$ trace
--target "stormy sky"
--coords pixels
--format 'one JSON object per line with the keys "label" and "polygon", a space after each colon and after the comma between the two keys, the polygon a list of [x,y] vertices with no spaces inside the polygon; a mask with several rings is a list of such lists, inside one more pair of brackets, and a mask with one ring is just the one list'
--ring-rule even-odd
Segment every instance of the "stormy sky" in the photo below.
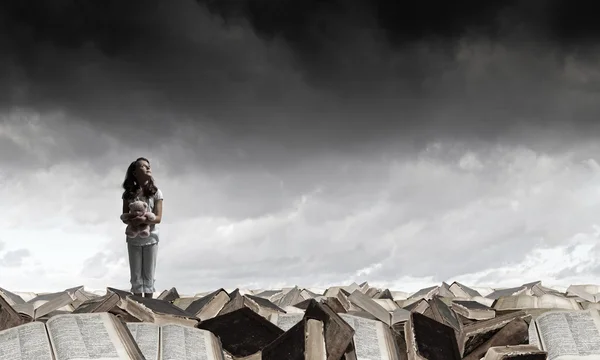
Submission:
{"label": "stormy sky", "polygon": [[455,279],[474,286],[503,287],[542,279],[544,284],[565,287],[572,283],[593,283],[600,274],[600,172],[599,117],[600,83],[599,50],[600,27],[590,1],[526,0],[398,3],[390,0],[133,0],[128,1],[6,0],[0,3],[0,285],[14,291],[53,291],[75,286],[129,288],[124,226],[119,220],[123,177],[128,164],[139,156],[148,157],[165,200],[156,280],[157,291],[174,286],[183,294],[222,288],[325,287],[357,281],[408,292]]}

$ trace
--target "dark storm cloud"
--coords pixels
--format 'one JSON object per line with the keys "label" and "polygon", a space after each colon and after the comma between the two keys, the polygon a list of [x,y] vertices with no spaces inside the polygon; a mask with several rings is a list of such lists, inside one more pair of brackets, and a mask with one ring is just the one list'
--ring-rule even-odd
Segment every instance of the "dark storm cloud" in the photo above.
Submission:
{"label": "dark storm cloud", "polygon": [[224,28],[196,3],[191,0],[167,3],[158,1],[123,3],[114,1],[77,3],[44,1],[34,6],[28,2],[7,1],[1,4],[2,28],[1,42],[5,51],[0,72],[3,96],[0,100],[6,109],[16,106],[31,107],[45,115],[53,109],[59,112],[58,118],[44,121],[59,145],[49,150],[54,159],[99,157],[114,145],[101,136],[92,136],[95,131],[111,133],[130,148],[149,147],[159,152],[160,145],[181,144],[182,152],[175,154],[161,154],[167,164],[181,164],[183,159],[192,163],[201,156],[207,171],[215,163],[221,168],[251,166],[259,161],[269,168],[293,164],[310,150],[316,152],[323,148],[325,139],[331,136],[355,135],[353,131],[328,126],[323,120],[336,115],[330,112],[315,116],[334,103],[302,84],[287,63],[285,52],[269,49],[249,31]]}
{"label": "dark storm cloud", "polygon": [[171,124],[193,115],[195,119],[211,116],[226,113],[229,106],[241,101],[248,93],[243,84],[252,80],[253,86],[251,97],[258,97],[272,88],[269,77],[262,74],[260,59],[264,54],[254,54],[245,39],[232,36],[210,21],[203,10],[192,1],[180,1],[175,3],[154,0],[145,2],[96,1],[81,3],[66,1],[43,1],[39,3],[14,1],[3,2],[0,6],[3,28],[1,42],[6,54],[3,58],[4,106],[32,105],[39,109],[59,109],[92,122],[105,131],[109,124],[116,133],[135,129],[142,134],[154,134],[158,132],[165,136],[177,128]]}
{"label": "dark storm cloud", "polygon": [[434,40],[455,41],[466,35],[469,30],[476,30],[479,35],[493,36],[499,32],[498,15],[501,10],[514,5],[515,1],[492,2],[464,1],[457,3],[407,2],[354,0],[347,1],[337,0],[285,0],[276,2],[265,0],[223,0],[197,0],[208,9],[228,21],[242,19],[247,19],[258,34],[267,40],[282,39],[288,44],[300,61],[310,71],[329,78],[331,73],[346,69],[338,67],[347,56],[359,57],[359,54],[350,54],[344,49],[359,31],[381,31],[389,42],[395,46],[402,47],[414,42]]}
{"label": "dark storm cloud", "polygon": [[228,20],[242,18],[249,20],[255,31],[268,40],[282,38],[296,51],[298,56],[332,55],[338,48],[329,49],[325,46],[332,39],[346,41],[352,27],[364,28],[375,25],[385,32],[390,43],[400,48],[414,42],[442,40],[451,44],[467,36],[476,36],[499,40],[514,31],[514,26],[524,26],[530,34],[553,45],[569,47],[593,42],[600,37],[600,26],[593,15],[594,1],[570,2],[564,0],[534,1],[513,0],[501,1],[486,1],[468,0],[457,2],[428,1],[416,2],[399,2],[391,0],[284,0],[275,2],[267,0],[196,0],[210,11]]}
{"label": "dark storm cloud", "polygon": [[[490,140],[520,122],[555,125],[557,121],[573,122],[577,124],[590,123],[596,114],[593,104],[583,99],[590,86],[565,80],[563,67],[567,56],[574,56],[578,64],[587,64],[595,59],[594,41],[600,37],[600,27],[592,15],[592,2],[540,1],[497,1],[427,2],[307,0],[270,1],[266,0],[222,1],[199,0],[207,9],[231,22],[240,19],[247,20],[261,37],[271,42],[282,41],[292,50],[298,66],[313,86],[335,89],[336,93],[354,100],[350,108],[363,110],[355,117],[346,112],[344,121],[332,118],[338,129],[351,124],[351,130],[364,130],[359,117],[368,117],[372,122],[364,127],[380,130],[377,136],[398,135],[400,127],[414,136],[427,138],[445,136],[479,136]],[[495,44],[503,46],[497,54],[493,54]]]}
{"label": "dark storm cloud", "polygon": [[[159,136],[161,144],[172,140],[190,148],[181,154],[191,161],[202,158],[208,168],[217,163],[223,168],[261,163],[268,169],[278,169],[327,151],[349,156],[395,142],[410,150],[429,140],[442,137],[482,138],[488,141],[513,135],[514,127],[524,123],[553,125],[568,121],[578,134],[594,135],[590,119],[596,119],[597,83],[588,70],[595,53],[590,45],[599,33],[587,1],[576,5],[558,1],[526,1],[397,4],[391,1],[337,1],[333,0],[239,1],[92,1],[84,3],[46,0],[39,2],[9,0],[0,4],[1,42],[5,55],[1,58],[2,104],[6,107],[21,105],[43,110],[65,110],[70,144],[89,138],[73,122],[83,122],[132,146],[145,144]],[[90,149],[86,155],[102,152],[108,144],[87,142],[77,149]],[[571,64],[581,76],[565,76],[565,66]]]}
{"label": "dark storm cloud", "polygon": [[25,149],[13,140],[0,136],[0,163],[3,167],[10,168],[17,167],[23,163],[37,163],[37,158],[30,153]]}

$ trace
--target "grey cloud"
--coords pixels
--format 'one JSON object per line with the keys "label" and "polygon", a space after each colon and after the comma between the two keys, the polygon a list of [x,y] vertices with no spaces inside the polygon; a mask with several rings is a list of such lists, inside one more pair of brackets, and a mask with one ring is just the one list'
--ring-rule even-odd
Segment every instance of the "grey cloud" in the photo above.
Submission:
{"label": "grey cloud", "polygon": [[[597,49],[587,43],[563,41],[591,26],[588,22],[571,24],[573,9],[553,0],[531,13],[521,12],[524,3],[455,5],[448,9],[466,16],[459,21],[449,13],[442,18],[417,5],[396,5],[379,1],[381,14],[370,3],[294,1],[264,3],[259,1],[213,2],[210,10],[226,17],[226,24],[192,0],[166,5],[158,1],[121,3],[110,0],[104,6],[44,1],[25,13],[29,2],[8,1],[0,5],[4,31],[0,37],[8,55],[0,60],[0,86],[7,94],[0,106],[15,117],[2,120],[31,142],[30,149],[1,137],[0,150],[17,151],[14,156],[0,158],[1,168],[29,168],[6,178],[15,183],[39,168],[62,175],[44,187],[74,199],[86,198],[98,186],[96,207],[83,211],[73,207],[63,212],[74,221],[100,225],[107,234],[120,209],[120,185],[129,162],[141,155],[150,158],[165,199],[165,225],[172,235],[162,251],[166,277],[180,274],[209,283],[216,278],[253,280],[273,267],[289,279],[299,276],[299,265],[323,279],[338,281],[362,268],[381,263],[371,276],[388,279],[403,275],[443,277],[495,266],[508,259],[519,261],[512,250],[518,243],[525,254],[542,237],[546,246],[554,246],[594,222],[599,209],[593,204],[580,205],[584,194],[563,189],[588,188],[594,173],[577,162],[600,156],[598,146],[579,147],[597,137],[598,75],[594,69]],[[248,225],[243,236],[219,252],[206,247],[221,236],[207,231],[198,236],[185,229],[200,218]],[[88,259],[82,276],[98,277],[114,260],[117,249]],[[258,4],[271,7],[288,6],[277,24],[255,11]],[[513,25],[531,16],[541,16],[541,33]],[[473,252],[474,245],[487,247],[479,257],[456,261],[456,253]],[[419,13],[414,22],[390,22],[391,17]],[[474,167],[460,167],[464,155],[476,154]],[[565,216],[556,206],[582,210],[577,216]],[[35,127],[19,122],[40,113]],[[115,235],[114,245],[122,255],[123,238]],[[351,3],[355,8],[346,15],[337,10]],[[241,11],[241,22],[232,21],[231,11]],[[436,244],[435,257],[427,259],[430,244]],[[32,110],[23,119],[16,106]],[[527,145],[515,154],[502,149]],[[102,179],[87,189],[87,178]],[[511,200],[519,203],[519,211],[512,210]],[[230,254],[238,265],[224,260]],[[62,31],[49,25],[63,23]]]}
{"label": "grey cloud", "polygon": [[[193,251],[188,247],[184,253],[172,243],[173,248],[165,250],[165,266],[172,267],[185,265],[189,272],[196,266],[203,271],[214,271],[227,278],[244,277],[247,269],[253,269],[251,274],[269,271],[268,260],[280,260],[284,263],[276,266],[281,277],[295,276],[300,262],[305,272],[318,274],[331,279],[338,279],[380,262],[381,266],[370,274],[371,278],[391,279],[404,275],[420,277],[432,276],[440,281],[478,270],[495,268],[507,262],[520,263],[533,248],[558,245],[595,221],[593,216],[598,210],[594,205],[566,222],[561,211],[549,211],[557,201],[565,208],[580,208],[578,196],[563,190],[589,184],[591,179],[584,164],[576,165],[529,151],[509,153],[491,151],[474,154],[482,160],[482,167],[475,176],[459,168],[458,153],[452,162],[437,160],[434,151],[411,165],[395,168],[385,180],[378,177],[386,171],[375,166],[370,176],[350,176],[353,182],[344,182],[340,189],[330,188],[307,195],[307,202],[300,206],[298,217],[288,221],[283,221],[293,210],[288,201],[288,210],[262,218],[254,218],[256,225],[247,228],[259,229],[233,240],[235,245],[226,245],[219,251],[206,248],[212,240],[199,237]],[[535,186],[546,184],[550,172],[555,182],[553,186],[543,185],[536,196],[530,195]],[[528,178],[510,177],[507,169],[528,174]],[[221,260],[227,257],[237,259],[236,267]],[[270,219],[281,222],[260,230]],[[440,157],[449,156],[443,145],[439,152]],[[565,164],[569,164],[569,172],[558,175]],[[169,234],[178,243],[179,230]],[[335,172],[331,179],[343,179],[343,174]],[[299,256],[299,260],[286,262],[289,256]],[[264,267],[257,264],[258,260],[266,262]],[[378,189],[370,193],[366,189]]]}
{"label": "grey cloud", "polygon": [[83,268],[81,271],[81,275],[85,277],[96,278],[100,278],[105,275],[108,271],[108,267],[106,265],[106,257],[107,257],[105,253],[98,253],[93,256],[85,260]]}
{"label": "grey cloud", "polygon": [[[563,269],[558,272],[554,275],[555,278],[559,280],[575,276],[580,275],[585,272],[577,266],[572,266]],[[596,270],[591,272],[593,274],[600,273],[600,266],[599,266],[593,270]]]}
{"label": "grey cloud", "polygon": [[[160,263],[157,269],[171,279],[177,279],[178,289],[191,289],[187,292],[220,287],[230,288],[239,287],[245,284],[260,284],[260,286],[268,286],[283,281],[289,284],[297,284],[301,286],[313,286],[316,282],[331,283],[340,283],[347,279],[348,274],[324,265],[310,262],[301,256],[293,256],[271,257],[258,260],[242,260],[228,261],[228,256],[223,257],[210,267],[205,261],[210,258],[211,252],[205,252],[197,256],[196,263],[190,263],[188,267],[174,266],[170,263]],[[164,277],[159,281],[166,286],[167,281]]]}
{"label": "grey cloud", "polygon": [[572,272],[561,273],[564,277],[583,274],[588,275],[592,274],[593,275],[600,275],[600,264],[596,264],[596,266],[586,268],[582,270],[576,268],[574,269],[568,269]]}
{"label": "grey cloud", "polygon": [[0,134],[0,162],[5,168],[20,168],[22,164],[33,164],[38,163],[36,156],[32,154],[17,143],[11,139],[7,137],[3,137]]}
{"label": "grey cloud", "polygon": [[503,269],[493,269],[487,273],[483,276],[479,278],[479,283],[484,284],[492,284],[499,279],[503,279],[506,275],[506,271]]}
{"label": "grey cloud", "polygon": [[22,264],[24,259],[29,257],[32,255],[28,249],[19,249],[15,250],[7,251],[0,259],[0,266],[9,267],[20,267]]}
{"label": "grey cloud", "polygon": [[[112,1],[99,8],[92,4],[77,7],[69,3],[42,2],[37,11],[24,11],[26,5],[11,0],[2,5],[9,17],[3,39],[10,55],[5,60],[4,84],[11,87],[4,107],[30,106],[45,114],[51,110],[64,111],[64,119],[52,124],[64,146],[54,149],[57,156],[96,158],[116,145],[125,147],[125,154],[154,151],[163,144],[181,144],[180,154],[161,154],[175,171],[189,171],[185,167],[201,165],[207,171],[225,171],[233,167],[247,169],[259,165],[269,170],[279,170],[328,153],[354,154],[368,151],[377,154],[384,146],[397,145],[413,153],[422,149],[432,139],[482,140],[486,142],[524,140],[518,131],[535,134],[543,124],[560,130],[566,120],[575,135],[593,137],[599,132],[590,119],[596,119],[597,92],[591,90],[597,81],[589,64],[596,51],[589,45],[587,54],[578,54],[562,41],[573,30],[586,28],[571,15],[560,3],[540,4],[542,34],[510,34],[513,18],[532,18],[521,1],[500,5],[470,4],[458,20],[449,14],[440,19],[419,6],[408,12],[428,14],[415,23],[391,23],[387,15],[404,16],[406,8],[382,2],[379,8],[357,0],[350,12],[339,12],[350,5],[333,2],[329,5],[288,1],[284,12],[291,22],[269,23],[263,16],[277,5],[251,1],[211,3],[210,10],[228,17],[231,10],[240,11],[251,23],[224,24],[193,0],[165,5],[156,1],[123,5]],[[323,52],[296,62],[294,58],[314,47]],[[324,29],[312,15],[333,21]],[[64,32],[48,26],[54,23],[64,24]],[[366,14],[370,17],[358,23],[355,17]],[[95,136],[95,130],[113,137]],[[269,35],[265,40],[252,32]],[[321,32],[333,36],[324,41]],[[181,154],[189,164],[181,164]],[[255,11],[260,4],[265,12]]]}
{"label": "grey cloud", "polygon": [[[239,176],[234,172],[228,177],[213,177],[196,168],[184,176],[164,177],[165,213],[159,264],[161,281],[179,282],[178,278],[202,279],[208,284],[215,284],[218,278],[231,283],[238,281],[264,281],[300,277],[299,265],[305,274],[318,274],[318,280],[343,281],[359,270],[378,263],[382,266],[363,278],[388,280],[408,275],[446,280],[450,277],[500,266],[506,261],[517,262],[534,247],[557,245],[596,222],[594,216],[599,210],[593,202],[582,204],[597,176],[582,160],[597,152],[597,147],[584,145],[572,151],[574,155],[553,157],[527,149],[487,148],[439,142],[416,156],[406,156],[400,161],[365,155],[350,158],[331,156],[305,163],[295,171],[288,170],[269,177],[256,172]],[[109,191],[96,192],[98,199],[94,207],[73,218],[79,223],[86,222],[103,224],[93,230],[112,235],[108,254],[99,254],[88,260],[84,274],[99,277],[110,264],[123,257],[125,249],[123,227],[118,221],[120,191],[115,186],[114,199]],[[85,172],[71,179],[81,182],[67,192],[70,205],[76,199],[89,197]],[[461,168],[460,161],[466,153],[481,162],[481,167],[470,169]],[[224,235],[216,227],[232,223],[232,235]],[[571,216],[565,217],[563,211],[554,211],[558,202],[561,209],[575,209]],[[44,190],[61,192],[62,186],[56,184]],[[66,172],[55,179],[69,178]],[[283,191],[276,180],[283,181]]]}
{"label": "grey cloud", "polygon": [[[178,184],[182,181],[167,177],[162,180],[163,192],[170,198],[169,202],[177,203],[182,216],[223,216],[234,219],[254,218],[264,214],[279,212],[289,207],[292,202],[298,200],[301,193],[309,196],[320,191],[325,198],[318,201],[322,207],[316,208],[315,212],[307,215],[311,218],[319,218],[322,211],[324,216],[332,216],[331,212],[340,212],[340,216],[348,211],[344,206],[347,202],[357,209],[372,202],[376,195],[359,191],[363,186],[374,188],[385,185],[386,167],[380,162],[369,163],[368,158],[363,161],[345,156],[330,156],[289,165],[289,168],[271,169],[260,168],[254,169],[236,169],[237,171],[225,174],[221,171],[213,173],[199,169],[200,173],[185,180],[195,182],[194,191],[201,195],[198,200],[191,199],[189,191],[180,191]],[[349,183],[342,179],[354,179]]]}
{"label": "grey cloud", "polygon": [[[251,54],[263,48],[251,39],[231,37],[191,0],[167,6],[155,1],[148,3],[133,2],[127,5],[112,2],[98,9],[91,4],[80,7],[65,3],[58,4],[46,2],[36,8],[48,10],[43,13],[27,9],[24,4],[11,1],[3,5],[6,15],[11,14],[4,25],[9,28],[3,39],[11,56],[4,59],[8,66],[4,76],[8,85],[25,89],[20,94],[9,92],[12,96],[6,106],[29,105],[41,110],[64,110],[77,121],[89,121],[96,129],[111,131],[122,139],[140,142],[140,138],[160,134],[167,138],[175,128],[172,124],[190,116],[202,117],[203,112],[214,115],[227,110],[221,105],[231,101],[237,102],[256,92],[257,88],[245,89],[246,76],[265,83],[261,86],[265,91],[274,79],[262,70],[265,66],[262,53]],[[57,32],[51,23],[61,23],[69,31]],[[38,39],[29,34],[40,35]]]}
{"label": "grey cloud", "polygon": [[[587,275],[585,276],[594,275],[600,275],[600,263],[596,260],[600,258],[600,245],[594,245],[589,251],[590,257],[594,260],[591,262],[580,263],[570,267],[566,267],[560,271],[555,275],[557,279],[562,279],[576,276]],[[576,246],[571,246],[565,249],[565,253],[566,257],[571,256],[574,252]]]}
{"label": "grey cloud", "polygon": [[0,133],[0,147],[6,147],[7,152],[1,152],[0,163],[20,171],[25,171],[33,169],[48,168],[63,164],[84,161],[96,164],[91,169],[99,174],[105,174],[108,169],[115,164],[115,158],[110,156],[112,152],[127,149],[126,145],[116,144],[113,138],[94,131],[90,126],[80,122],[69,124],[63,114],[55,113],[41,114],[33,110],[15,108],[3,115],[0,119],[0,128],[4,129],[4,136]]}
{"label": "grey cloud", "polygon": [[226,20],[247,19],[256,31],[268,39],[281,38],[297,50],[310,48],[314,50],[327,51],[322,46],[328,39],[323,39],[324,35],[339,35],[351,25],[356,27],[377,25],[386,32],[391,43],[401,46],[416,40],[427,39],[431,41],[438,39],[455,41],[469,34],[482,36],[493,39],[502,36],[514,26],[520,25],[539,37],[556,44],[569,45],[569,41],[580,44],[596,38],[600,35],[600,28],[589,13],[591,2],[576,5],[563,1],[515,1],[491,2],[466,1],[453,5],[447,4],[399,3],[385,0],[367,1],[363,0],[343,1],[330,0],[324,1],[312,1],[288,0],[276,3],[263,0],[227,0],[221,1],[197,0],[211,11],[221,16]]}
{"label": "grey cloud", "polygon": [[[414,138],[459,137],[464,139],[474,137],[494,140],[522,122],[554,126],[568,117],[569,122],[588,129],[595,110],[582,96],[574,95],[577,81],[565,83],[564,67],[569,59],[580,66],[593,57],[594,51],[584,40],[580,43],[566,34],[579,34],[587,26],[596,29],[592,21],[579,22],[578,14],[585,10],[577,6],[567,6],[560,2],[540,3],[534,12],[527,3],[517,1],[500,4],[465,3],[442,11],[436,16],[428,5],[393,5],[387,1],[318,2],[292,1],[273,3],[256,0],[242,1],[201,1],[207,8],[228,20],[242,18],[251,23],[255,31],[270,40],[280,39],[291,48],[301,69],[305,71],[313,86],[329,88],[339,95],[336,103],[351,110],[341,118],[334,116],[327,118],[328,127],[342,130],[345,125],[356,131],[366,128],[353,114],[369,119],[374,138],[385,141],[393,137],[406,138],[407,132]],[[574,52],[573,43],[589,50],[586,58]],[[387,43],[375,30],[378,24],[387,34]],[[572,113],[572,108],[578,108],[577,114]],[[267,16],[272,11],[277,17]],[[316,129],[319,124],[309,123]]]}
{"label": "grey cloud", "polygon": [[[285,279],[296,276],[305,278],[307,274],[318,274],[319,277],[323,276],[343,278],[348,274],[377,262],[386,255],[384,250],[380,251],[367,250],[368,245],[354,243],[346,248],[341,247],[336,251],[328,250],[325,243],[320,247],[315,246],[312,239],[304,243],[301,250],[286,251],[284,247],[290,247],[290,240],[275,234],[274,238],[281,244],[278,249],[268,244],[260,244],[255,241],[244,242],[233,248],[228,248],[221,251],[217,250],[206,249],[184,255],[177,250],[164,250],[166,254],[178,254],[174,256],[165,256],[163,264],[166,268],[176,268],[182,271],[219,272],[219,278],[231,280],[240,279],[246,280],[253,277],[270,280],[275,279]],[[267,250],[260,252],[253,252],[251,248],[259,246]],[[233,262],[225,260],[229,258],[237,259]],[[254,255],[244,257],[243,254],[250,254]]]}
{"label": "grey cloud", "polygon": [[88,258],[84,262],[83,267],[80,272],[81,276],[94,279],[99,279],[106,275],[109,271],[109,265],[119,260],[120,255],[116,252],[108,251],[110,252],[99,252]]}

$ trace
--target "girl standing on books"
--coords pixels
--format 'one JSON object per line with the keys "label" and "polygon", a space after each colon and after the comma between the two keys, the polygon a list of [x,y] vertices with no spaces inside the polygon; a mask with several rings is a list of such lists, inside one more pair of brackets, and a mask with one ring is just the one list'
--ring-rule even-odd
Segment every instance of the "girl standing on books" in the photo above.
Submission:
{"label": "girl standing on books", "polygon": [[144,223],[150,225],[150,236],[143,238],[138,236],[134,238],[126,237],[129,257],[131,290],[136,295],[152,298],[154,291],[155,273],[159,233],[158,225],[161,221],[163,197],[162,192],[155,186],[151,171],[150,163],[146,158],[140,157],[129,165],[123,185],[123,214],[129,213],[129,204],[136,200],[142,200],[148,204],[148,211],[153,212],[156,216],[155,220],[149,220],[144,216],[122,221],[126,224],[138,225]]}

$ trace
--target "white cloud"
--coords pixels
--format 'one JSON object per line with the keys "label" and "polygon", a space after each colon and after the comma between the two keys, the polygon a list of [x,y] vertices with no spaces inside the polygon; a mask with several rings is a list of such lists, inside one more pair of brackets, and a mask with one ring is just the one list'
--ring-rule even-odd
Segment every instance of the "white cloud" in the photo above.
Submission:
{"label": "white cloud", "polygon": [[468,152],[461,157],[459,163],[460,168],[461,168],[468,171],[474,171],[479,170],[483,168],[483,164],[479,160],[477,155],[471,152]]}
{"label": "white cloud", "polygon": [[3,256],[0,259],[0,266],[7,267],[19,267],[23,265],[23,260],[31,255],[29,249],[16,249],[18,250],[13,250],[5,252]]}
{"label": "white cloud", "polygon": [[[301,162],[276,173],[257,168],[232,169],[229,173],[203,171],[202,164],[190,163],[183,174],[173,172],[167,161],[186,153],[178,144],[166,142],[149,153],[159,185],[165,196],[156,283],[160,289],[175,286],[184,294],[222,287],[326,286],[357,281],[409,291],[444,281],[458,280],[478,286],[510,286],[537,279],[558,285],[591,280],[600,273],[599,256],[594,256],[600,199],[596,144],[573,144],[568,151],[553,154],[534,151],[534,147],[438,141],[415,155],[394,156],[393,148],[380,149],[388,154],[384,158],[377,152],[355,155],[331,154]],[[0,252],[3,287],[17,291],[51,291],[81,284],[97,288],[109,286],[128,288],[128,268],[124,226],[118,219],[121,208],[121,185],[128,162],[146,149],[125,150],[117,145],[98,159],[56,160],[46,167],[4,175],[0,192]],[[61,153],[61,141],[47,141]]]}

